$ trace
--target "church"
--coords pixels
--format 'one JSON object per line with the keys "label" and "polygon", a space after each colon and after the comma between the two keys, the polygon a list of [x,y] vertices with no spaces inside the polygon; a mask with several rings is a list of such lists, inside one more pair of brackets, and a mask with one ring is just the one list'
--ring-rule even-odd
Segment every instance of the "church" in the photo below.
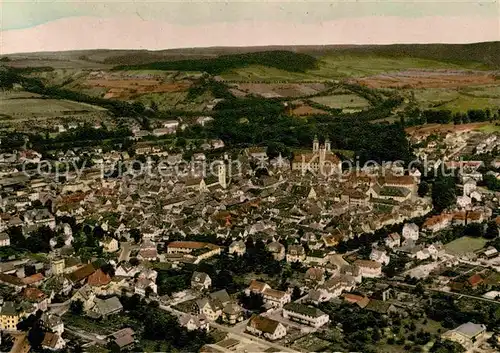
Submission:
{"label": "church", "polygon": [[304,174],[308,171],[326,176],[336,174],[340,174],[342,170],[341,161],[331,150],[331,145],[330,141],[327,137],[324,145],[320,145],[317,135],[313,141],[313,146],[312,153],[303,153],[295,155],[292,162],[292,170],[299,171]]}

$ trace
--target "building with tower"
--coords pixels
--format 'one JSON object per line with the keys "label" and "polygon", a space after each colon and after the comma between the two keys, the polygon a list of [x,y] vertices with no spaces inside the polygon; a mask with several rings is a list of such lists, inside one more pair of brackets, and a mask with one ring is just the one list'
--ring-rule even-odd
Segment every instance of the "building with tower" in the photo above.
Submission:
{"label": "building with tower", "polygon": [[51,266],[52,274],[55,275],[60,275],[64,274],[65,264],[65,260],[63,259],[56,259],[51,262]]}
{"label": "building with tower", "polygon": [[313,147],[312,152],[306,153],[296,154],[293,159],[292,164],[292,170],[299,171],[304,174],[308,171],[312,172],[316,174],[321,174],[326,176],[336,174],[340,174],[342,170],[341,161],[331,150],[331,144],[330,139],[326,138],[324,145],[320,145],[319,140],[316,135],[313,141]]}

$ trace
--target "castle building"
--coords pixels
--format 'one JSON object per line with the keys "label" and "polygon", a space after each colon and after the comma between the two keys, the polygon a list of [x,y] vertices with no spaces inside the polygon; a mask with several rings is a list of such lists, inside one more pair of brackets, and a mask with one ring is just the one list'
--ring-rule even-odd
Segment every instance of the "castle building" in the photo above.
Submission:
{"label": "castle building", "polygon": [[331,150],[331,144],[329,139],[327,138],[324,145],[320,145],[318,138],[316,136],[313,141],[313,146],[312,153],[304,153],[295,155],[292,162],[292,170],[299,171],[304,174],[308,171],[326,176],[336,174],[340,174],[342,171],[341,161]]}

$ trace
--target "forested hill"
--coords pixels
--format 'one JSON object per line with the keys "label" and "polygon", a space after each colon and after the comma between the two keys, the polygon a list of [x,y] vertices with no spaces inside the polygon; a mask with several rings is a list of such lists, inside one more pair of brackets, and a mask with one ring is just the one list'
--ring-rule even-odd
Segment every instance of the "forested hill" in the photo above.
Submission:
{"label": "forested hill", "polygon": [[500,69],[500,41],[489,42],[466,44],[405,44],[383,45],[368,45],[341,47],[332,46],[320,47],[298,48],[298,52],[303,52],[312,55],[322,55],[328,52],[349,55],[360,54],[386,56],[389,57],[411,57],[435,60],[445,62],[461,63],[468,62],[476,62],[481,63],[492,69]]}
{"label": "forested hill", "polygon": [[259,52],[229,55],[222,55],[216,58],[167,61],[158,62],[136,65],[129,65],[119,66],[114,69],[119,70],[164,70],[187,71],[201,71],[216,75],[228,70],[241,68],[253,65],[262,65],[292,72],[303,72],[315,68],[317,64],[317,59],[309,55],[287,51],[266,51]]}

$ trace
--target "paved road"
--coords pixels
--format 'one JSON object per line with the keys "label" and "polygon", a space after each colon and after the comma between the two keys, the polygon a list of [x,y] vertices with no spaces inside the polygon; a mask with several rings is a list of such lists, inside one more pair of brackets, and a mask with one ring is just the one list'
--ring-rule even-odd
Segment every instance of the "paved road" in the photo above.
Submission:
{"label": "paved road", "polygon": [[121,248],[118,262],[127,261],[129,260],[131,251],[131,246],[130,242],[121,242],[120,245]]}
{"label": "paved road", "polygon": [[[278,349],[281,352],[287,352],[298,353],[298,351],[292,349],[287,347],[282,346],[278,344],[270,342],[252,335],[242,332],[241,331],[241,324],[239,324],[235,327],[230,327],[223,325],[218,324],[214,322],[210,322],[210,326],[214,327],[221,331],[229,333],[238,338],[239,337],[248,340],[252,341],[260,345],[270,348]],[[168,311],[177,316],[185,315],[185,313],[179,311],[169,306],[162,305],[158,306],[163,310]]]}

